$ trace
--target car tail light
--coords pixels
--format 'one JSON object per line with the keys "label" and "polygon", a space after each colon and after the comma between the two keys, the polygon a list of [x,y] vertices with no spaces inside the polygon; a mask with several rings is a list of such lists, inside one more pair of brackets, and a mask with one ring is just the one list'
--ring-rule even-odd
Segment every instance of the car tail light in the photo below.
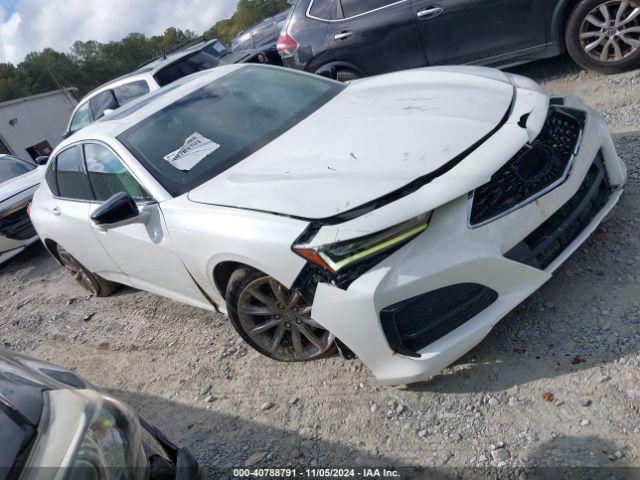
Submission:
{"label": "car tail light", "polygon": [[32,203],[30,201],[27,206],[26,211],[27,215],[30,216],[31,212]]}
{"label": "car tail light", "polygon": [[282,58],[289,58],[294,56],[298,48],[298,43],[289,35],[283,32],[280,36],[276,44],[276,48],[278,52]]}

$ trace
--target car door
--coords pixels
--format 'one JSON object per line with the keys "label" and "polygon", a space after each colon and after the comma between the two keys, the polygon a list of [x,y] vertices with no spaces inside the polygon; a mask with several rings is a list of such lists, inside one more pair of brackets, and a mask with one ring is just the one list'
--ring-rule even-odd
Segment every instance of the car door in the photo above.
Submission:
{"label": "car door", "polygon": [[497,64],[511,57],[544,49],[548,33],[548,26],[545,20],[547,3],[540,0],[412,0],[412,6],[426,55],[431,65],[469,63],[479,63],[487,65]]}
{"label": "car door", "polygon": [[107,279],[127,283],[127,279],[106,252],[96,237],[89,220],[90,205],[93,200],[83,168],[81,147],[76,145],[62,151],[52,160],[45,180],[54,196],[44,198],[42,207],[48,214],[49,229],[56,232],[54,240],[90,271],[97,273]]}
{"label": "car door", "polygon": [[118,266],[128,277],[134,287],[186,302],[210,308],[210,304],[203,295],[186,269],[175,249],[169,235],[159,206],[145,190],[116,154],[104,144],[88,142],[84,146],[84,154],[90,187],[96,201],[89,209],[89,216],[105,201],[117,193],[126,192],[135,200],[141,213],[139,219],[134,222],[106,228],[92,224],[93,229],[103,247]]}
{"label": "car door", "polygon": [[328,36],[329,44],[336,59],[354,66],[366,75],[373,75],[392,71],[425,66],[426,60],[424,52],[417,30],[417,20],[411,9],[410,0],[335,0],[334,19],[329,23]]}

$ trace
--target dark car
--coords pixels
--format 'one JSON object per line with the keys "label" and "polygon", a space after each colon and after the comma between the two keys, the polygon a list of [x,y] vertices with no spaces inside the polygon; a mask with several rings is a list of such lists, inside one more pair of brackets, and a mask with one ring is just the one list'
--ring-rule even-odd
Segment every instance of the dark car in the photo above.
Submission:
{"label": "dark car", "polygon": [[640,0],[289,0],[295,5],[276,46],[286,66],[346,80],[404,69],[433,65],[454,64],[473,64],[498,67],[505,67],[537,59],[555,56],[567,51],[577,63],[586,69],[606,73],[625,71],[640,66]]}
{"label": "dark car", "polygon": [[[0,349],[0,479],[37,478],[59,478],[116,478],[124,480],[204,479],[204,474],[189,452],[172,444],[162,433],[135,414],[131,409],[115,399],[98,391],[74,373],[51,364]],[[63,467],[65,475],[56,476]]]}
{"label": "dark car", "polygon": [[271,64],[282,65],[282,61],[276,48],[276,43],[289,15],[290,11],[286,10],[278,14],[263,21],[258,24],[239,33],[232,41],[232,47],[233,52],[255,52],[255,55],[261,55],[256,63],[267,63]]}

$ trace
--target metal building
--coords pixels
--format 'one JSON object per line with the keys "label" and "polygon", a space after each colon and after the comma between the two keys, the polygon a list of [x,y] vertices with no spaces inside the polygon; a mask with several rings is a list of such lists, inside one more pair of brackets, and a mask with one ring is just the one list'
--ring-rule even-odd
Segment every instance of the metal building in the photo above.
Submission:
{"label": "metal building", "polygon": [[53,149],[62,141],[71,114],[77,103],[72,93],[73,89],[64,89],[0,103],[0,153],[11,154],[27,160],[34,160],[39,156],[49,155]]}

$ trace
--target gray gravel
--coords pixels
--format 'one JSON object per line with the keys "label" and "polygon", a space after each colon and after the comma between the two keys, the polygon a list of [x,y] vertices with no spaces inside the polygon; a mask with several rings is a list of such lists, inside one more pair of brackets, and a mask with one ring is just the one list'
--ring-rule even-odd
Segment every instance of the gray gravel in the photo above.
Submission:
{"label": "gray gravel", "polygon": [[358,360],[346,361],[336,357],[309,364],[280,364],[264,359],[241,342],[224,316],[212,314],[129,288],[108,299],[89,299],[39,246],[33,247],[0,270],[0,345],[68,367],[123,399],[179,443],[188,446],[208,468],[265,464],[277,466],[412,465],[458,467],[495,466],[516,467],[521,477],[530,466],[582,467],[599,466],[640,466],[640,134],[640,72],[608,77],[580,72],[563,58],[515,69],[544,83],[549,91],[560,94],[574,93],[605,113],[614,131],[619,152],[629,166],[630,181],[621,203],[591,239],[546,286],[504,319],[483,343],[449,369],[428,382],[400,390],[383,388]]}

